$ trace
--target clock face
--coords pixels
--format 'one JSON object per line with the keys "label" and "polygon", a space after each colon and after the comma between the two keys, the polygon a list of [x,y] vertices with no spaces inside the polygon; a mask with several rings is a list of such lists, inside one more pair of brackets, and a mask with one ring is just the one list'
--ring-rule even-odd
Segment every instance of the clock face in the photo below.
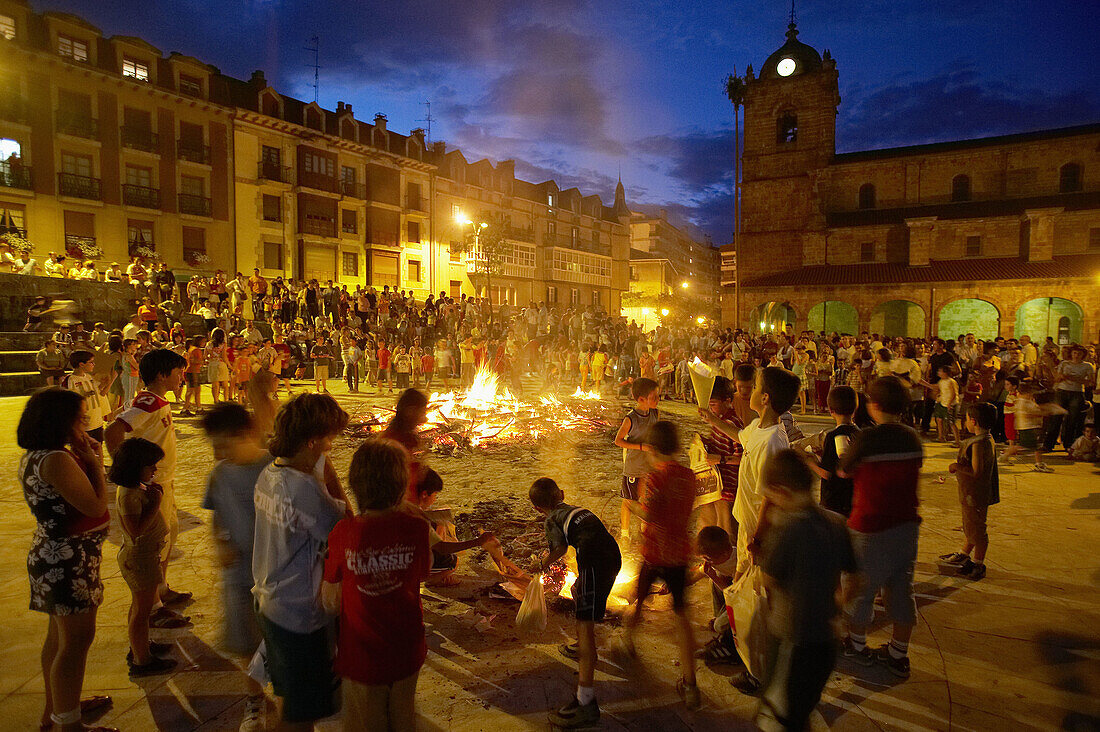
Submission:
{"label": "clock face", "polygon": [[795,61],[791,58],[788,57],[781,59],[777,66],[777,72],[779,75],[784,77],[789,76],[795,71],[796,65]]}

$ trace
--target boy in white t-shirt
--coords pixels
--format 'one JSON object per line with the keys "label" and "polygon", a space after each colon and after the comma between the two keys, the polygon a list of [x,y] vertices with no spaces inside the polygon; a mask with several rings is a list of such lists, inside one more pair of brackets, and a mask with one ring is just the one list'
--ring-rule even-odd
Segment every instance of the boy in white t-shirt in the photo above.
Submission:
{"label": "boy in white t-shirt", "polygon": [[[171,590],[167,583],[167,560],[175,544],[178,532],[178,520],[174,497],[174,475],[176,459],[176,438],[170,403],[165,399],[166,392],[179,389],[188,362],[184,357],[168,349],[156,349],[143,356],[139,364],[139,375],[146,388],[135,395],[131,405],[123,410],[107,428],[104,434],[107,451],[113,455],[126,437],[141,437],[158,445],[166,453],[158,465],[157,478],[164,490],[160,508],[169,529],[169,536],[162,553],[162,582],[158,599],[166,605],[183,603],[192,597],[191,593]],[[159,609],[151,618],[151,622],[157,627]],[[171,613],[159,613],[166,616]]]}
{"label": "boy in white t-shirt", "polygon": [[104,408],[105,400],[99,389],[94,372],[95,366],[95,354],[87,350],[75,350],[68,359],[74,371],[63,379],[62,387],[80,394],[85,398],[87,421],[85,429],[89,436],[101,444],[103,440]]}

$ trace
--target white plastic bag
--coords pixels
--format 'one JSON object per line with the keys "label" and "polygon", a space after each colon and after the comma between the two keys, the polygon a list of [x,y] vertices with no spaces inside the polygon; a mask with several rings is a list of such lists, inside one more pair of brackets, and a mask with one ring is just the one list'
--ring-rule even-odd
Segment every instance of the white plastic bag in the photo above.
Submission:
{"label": "white plastic bag", "polygon": [[724,592],[734,628],[736,648],[748,671],[758,679],[762,679],[766,669],[767,646],[768,642],[766,624],[768,609],[767,600],[763,590],[762,575],[759,567],[753,564],[739,580]]}
{"label": "white plastic bag", "polygon": [[248,668],[248,675],[260,684],[265,685],[271,681],[267,670],[267,661],[266,642],[262,640],[250,661]]}
{"label": "white plastic bag", "polygon": [[543,631],[547,626],[547,610],[541,574],[535,574],[528,585],[516,617],[516,626],[523,631]]}

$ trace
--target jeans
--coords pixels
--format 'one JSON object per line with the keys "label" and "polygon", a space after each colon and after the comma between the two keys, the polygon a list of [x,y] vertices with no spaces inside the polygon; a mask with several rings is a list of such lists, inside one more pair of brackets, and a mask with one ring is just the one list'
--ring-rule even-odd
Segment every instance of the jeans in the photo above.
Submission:
{"label": "jeans", "polygon": [[355,391],[358,390],[359,384],[359,372],[358,363],[350,362],[345,364],[345,372],[344,374],[349,390]]}
{"label": "jeans", "polygon": [[1050,423],[1046,438],[1045,448],[1048,452],[1053,449],[1060,435],[1063,447],[1068,451],[1076,439],[1082,433],[1085,413],[1085,401],[1083,392],[1055,389],[1058,404],[1068,412],[1064,415],[1052,415],[1049,419]]}

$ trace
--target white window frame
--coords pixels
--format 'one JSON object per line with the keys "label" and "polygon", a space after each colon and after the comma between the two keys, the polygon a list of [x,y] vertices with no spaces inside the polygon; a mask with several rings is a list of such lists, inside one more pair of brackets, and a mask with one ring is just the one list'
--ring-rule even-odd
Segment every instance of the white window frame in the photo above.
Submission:
{"label": "white window frame", "polygon": [[140,61],[136,59],[124,56],[122,64],[122,76],[145,82],[149,82],[149,64]]}
{"label": "white window frame", "polygon": [[58,54],[76,61],[85,62],[89,61],[87,41],[60,34],[58,36]]}
{"label": "white window frame", "polygon": [[16,36],[16,31],[15,18],[4,14],[0,14],[0,37],[9,40],[14,40]]}

